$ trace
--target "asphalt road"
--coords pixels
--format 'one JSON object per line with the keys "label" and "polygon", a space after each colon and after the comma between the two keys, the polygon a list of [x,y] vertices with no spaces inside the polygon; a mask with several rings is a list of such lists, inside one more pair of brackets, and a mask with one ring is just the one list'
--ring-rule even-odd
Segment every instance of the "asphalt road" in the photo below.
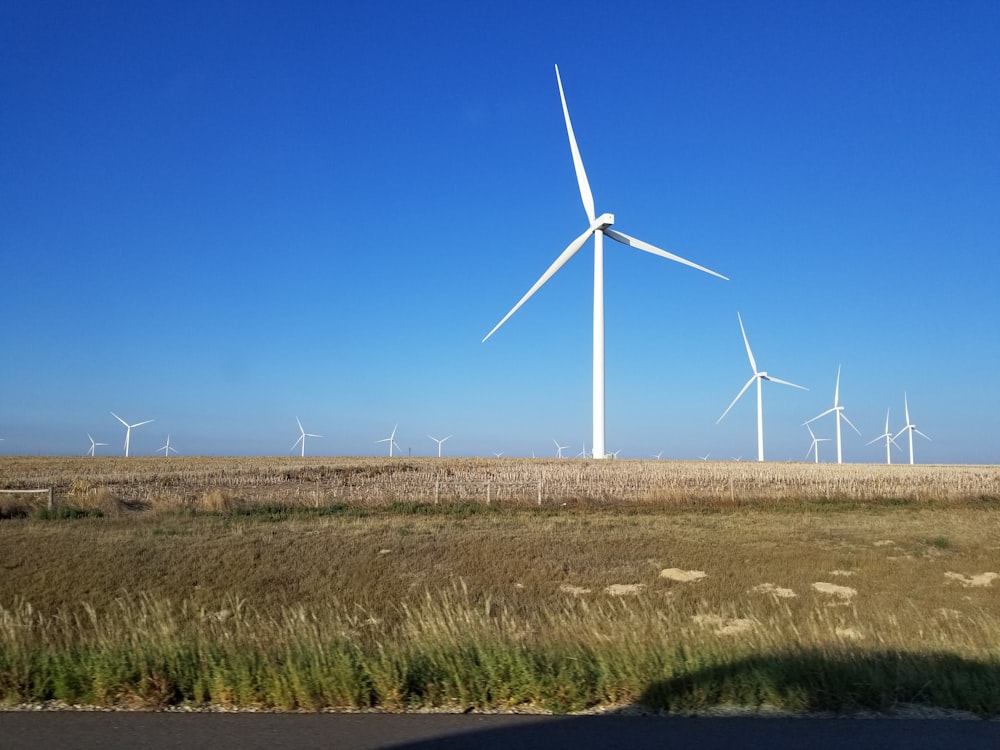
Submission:
{"label": "asphalt road", "polygon": [[211,748],[215,750],[249,750],[280,748],[311,750],[394,748],[412,750],[475,748],[479,750],[550,750],[557,747],[578,750],[632,750],[688,748],[699,750],[746,748],[829,750],[835,749],[904,748],[911,750],[983,749],[1000,750],[1000,721],[931,719],[890,719],[688,718],[644,716],[602,716],[568,717],[510,715],[394,714],[318,714],[62,712],[0,711],[0,750],[66,750],[158,748]]}

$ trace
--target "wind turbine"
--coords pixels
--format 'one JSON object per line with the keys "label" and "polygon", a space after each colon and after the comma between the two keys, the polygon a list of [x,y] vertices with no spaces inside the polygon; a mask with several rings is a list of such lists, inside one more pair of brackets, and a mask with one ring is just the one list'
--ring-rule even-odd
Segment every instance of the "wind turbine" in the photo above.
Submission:
{"label": "wind turbine", "polygon": [[843,412],[844,407],[839,405],[839,385],[841,370],[839,365],[835,389],[834,406],[809,420],[805,423],[806,427],[810,423],[832,413],[836,413],[836,433],[837,455],[837,463],[842,465],[841,434],[841,420],[845,421],[861,436],[860,432],[850,421]]}
{"label": "wind turbine", "polygon": [[124,446],[124,453],[125,457],[129,456],[130,433],[131,429],[155,421],[153,420],[147,420],[134,424],[129,424],[124,420],[113,412],[110,412],[114,417],[126,427],[126,436]]}
{"label": "wind turbine", "polygon": [[717,421],[718,425],[735,404],[755,381],[757,386],[757,425],[758,447],[758,461],[764,461],[763,421],[762,414],[762,382],[765,380],[776,383],[790,386],[804,390],[808,389],[790,382],[769,376],[766,371],[759,371],[751,350],[739,312],[738,317],[750,365],[754,373],[724,412]]}
{"label": "wind turbine", "polygon": [[442,443],[449,439],[454,435],[450,435],[442,439],[438,439],[430,435],[427,436],[438,444],[438,457],[441,458],[442,454]]}
{"label": "wind turbine", "polygon": [[866,444],[870,445],[880,440],[884,439],[886,442],[886,451],[887,465],[891,463],[890,445],[895,445],[898,449],[899,447],[889,429],[889,410],[887,409],[885,428],[885,432]]}
{"label": "wind turbine", "polygon": [[908,410],[907,394],[904,391],[904,402],[906,425],[896,435],[894,439],[899,437],[904,432],[909,432],[909,463],[914,465],[913,444],[913,433],[915,432],[928,440],[932,440],[917,428],[910,420],[910,416]]}
{"label": "wind turbine", "polygon": [[812,442],[810,448],[807,452],[806,459],[808,459],[809,454],[815,452],[815,462],[818,463],[818,443],[831,440],[828,438],[817,438],[807,423],[803,426],[806,426],[812,439]]}
{"label": "wind turbine", "polygon": [[396,443],[394,438],[399,424],[395,425],[391,434],[389,437],[375,441],[377,443],[384,442],[388,442],[389,446],[389,457],[393,457],[393,448],[394,444],[397,449],[400,447]]}
{"label": "wind turbine", "polygon": [[557,440],[553,439],[553,441],[557,448],[557,453],[556,458],[563,458],[563,450],[570,446],[563,446],[559,444]]}
{"label": "wind turbine", "polygon": [[306,437],[322,437],[321,435],[309,433],[306,433],[298,417],[295,417],[300,431],[300,436],[289,450],[292,450],[301,443],[301,457],[304,457]]}
{"label": "wind turbine", "polygon": [[102,442],[96,442],[92,436],[87,432],[88,439],[91,441],[91,445],[86,455],[93,457],[95,455],[97,446],[105,446],[109,444]]}
{"label": "wind turbine", "polygon": [[171,451],[174,453],[177,453],[176,449],[170,446],[170,437],[168,433],[165,445],[156,450],[164,450],[164,456],[168,457]]}
{"label": "wind turbine", "polygon": [[606,459],[605,440],[605,359],[603,239],[605,235],[622,244],[683,264],[726,280],[725,276],[635,238],[610,228],[614,221],[614,214],[606,213],[596,216],[594,201],[572,126],[557,65],[555,70],[570,147],[580,193],[589,224],[588,228],[571,242],[521,299],[484,338],[483,343],[495,332],[585,244],[590,237],[594,235],[593,373],[593,424],[592,457]]}

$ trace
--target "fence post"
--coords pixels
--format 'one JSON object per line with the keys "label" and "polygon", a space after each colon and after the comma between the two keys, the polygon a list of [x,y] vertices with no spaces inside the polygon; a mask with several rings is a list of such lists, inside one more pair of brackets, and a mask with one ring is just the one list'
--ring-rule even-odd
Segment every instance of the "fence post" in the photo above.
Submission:
{"label": "fence post", "polygon": [[543,476],[540,472],[538,482],[538,489],[537,500],[538,506],[542,506],[542,496],[543,480]]}
{"label": "fence post", "polygon": [[47,509],[51,512],[53,509],[53,489],[51,486],[48,488],[47,503]]}
{"label": "fence post", "polygon": [[486,504],[490,506],[491,500],[491,481],[489,478],[487,481],[487,487]]}

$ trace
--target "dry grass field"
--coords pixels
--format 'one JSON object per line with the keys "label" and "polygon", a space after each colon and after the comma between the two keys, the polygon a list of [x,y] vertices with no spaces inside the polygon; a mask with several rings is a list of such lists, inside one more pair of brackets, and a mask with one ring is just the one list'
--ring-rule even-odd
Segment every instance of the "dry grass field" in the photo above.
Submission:
{"label": "dry grass field", "polygon": [[889,710],[911,703],[1000,715],[1000,468],[637,461],[414,459],[116,459],[0,458],[0,489],[54,487],[54,510],[47,511],[44,497],[0,494],[0,704],[39,701],[144,707],[177,704],[320,710],[376,707],[397,710],[432,707],[568,711],[638,702],[662,711],[702,710],[722,704],[791,710]]}

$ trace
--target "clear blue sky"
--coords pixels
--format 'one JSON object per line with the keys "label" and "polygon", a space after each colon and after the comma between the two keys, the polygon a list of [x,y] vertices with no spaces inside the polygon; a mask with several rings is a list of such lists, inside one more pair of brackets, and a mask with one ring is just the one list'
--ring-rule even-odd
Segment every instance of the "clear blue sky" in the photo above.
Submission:
{"label": "clear blue sky", "polygon": [[[598,210],[615,213],[617,228],[730,276],[729,282],[607,242],[607,446],[625,457],[755,457],[756,413],[752,390],[718,426],[715,422],[751,373],[736,320],[740,311],[760,367],[809,391],[764,384],[767,459],[802,461],[810,443],[802,422],[832,405],[836,368],[842,364],[841,403],[864,437],[845,432],[844,460],[879,462],[885,451],[864,444],[882,432],[887,407],[894,430],[902,427],[904,391],[915,423],[933,442],[916,439],[919,462],[996,463],[999,459],[1000,302],[1000,2],[467,2],[49,2],[1,0],[0,16],[0,453],[83,454],[92,436],[120,455],[125,431],[110,414],[154,422],[132,432],[132,454],[152,454],[169,436],[180,454],[288,454],[302,419],[311,455],[371,455],[398,422],[397,443],[415,456],[437,451],[427,434],[444,437],[447,455],[553,455],[554,437],[577,453],[590,439],[592,244],[588,245],[485,344],[480,341],[587,223],[575,179],[552,64],[558,64]],[[829,418],[816,434],[833,436]]]}

